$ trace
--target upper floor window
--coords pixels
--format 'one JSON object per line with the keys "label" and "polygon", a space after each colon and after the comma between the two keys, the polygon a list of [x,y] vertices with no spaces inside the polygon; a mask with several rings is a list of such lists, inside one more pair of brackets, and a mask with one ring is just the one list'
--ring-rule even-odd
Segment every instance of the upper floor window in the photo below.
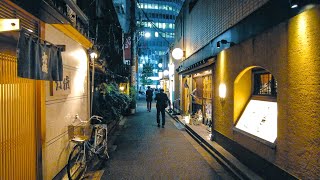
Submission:
{"label": "upper floor window", "polygon": [[276,81],[270,72],[268,72],[262,69],[256,69],[254,70],[253,71],[254,84],[253,87],[253,95],[257,95],[272,96],[277,96],[277,83]]}

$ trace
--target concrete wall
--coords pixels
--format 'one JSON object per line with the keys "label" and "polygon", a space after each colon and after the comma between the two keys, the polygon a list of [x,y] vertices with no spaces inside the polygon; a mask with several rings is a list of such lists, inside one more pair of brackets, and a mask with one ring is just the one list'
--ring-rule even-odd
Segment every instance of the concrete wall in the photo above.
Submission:
{"label": "concrete wall", "polygon": [[52,179],[67,163],[69,153],[74,144],[69,142],[68,131],[68,125],[73,123],[75,114],[79,114],[82,119],[87,119],[89,115],[89,103],[87,77],[88,79],[88,60],[86,50],[81,45],[47,23],[45,26],[45,39],[50,42],[56,44],[66,45],[66,51],[62,53],[64,76],[66,75],[70,76],[70,90],[63,91],[61,90],[57,92],[51,90],[56,87],[54,82],[52,87],[48,81],[46,84],[46,122],[42,122],[45,124],[45,138],[43,144],[43,157],[44,179]]}
{"label": "concrete wall", "polygon": [[[298,177],[304,179],[316,179],[320,177],[320,162],[319,158],[320,146],[320,109],[319,105],[320,101],[320,30],[320,6],[304,12],[294,17],[287,22],[278,25],[266,31],[255,37],[221,52],[218,56],[214,76],[214,82],[215,92],[218,92],[219,83],[225,83],[227,87],[227,96],[224,102],[218,101],[219,97],[218,93],[214,94],[214,123],[215,130],[281,168]],[[237,100],[237,96],[234,92],[238,85],[235,81],[238,75],[245,69],[253,66],[259,66],[264,68],[273,74],[278,83],[278,93],[277,97],[278,109],[278,135],[275,149],[263,143],[253,139],[247,136],[233,131],[234,123],[234,118],[239,113],[235,111]]]}

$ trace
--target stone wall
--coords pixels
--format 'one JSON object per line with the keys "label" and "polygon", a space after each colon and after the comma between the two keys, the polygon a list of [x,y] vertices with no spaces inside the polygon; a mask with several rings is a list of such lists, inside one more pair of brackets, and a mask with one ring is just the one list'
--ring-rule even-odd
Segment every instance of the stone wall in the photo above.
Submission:
{"label": "stone wall", "polygon": [[[318,6],[302,13],[292,18],[287,22],[282,23],[242,43],[225,50],[218,54],[214,76],[214,84],[215,92],[218,92],[218,88],[220,83],[225,83],[227,87],[227,96],[224,102],[218,101],[219,97],[218,93],[214,94],[214,123],[215,130],[284,170],[302,179],[317,179],[320,175],[320,163],[319,158],[320,146],[320,110],[319,106],[320,100],[318,93],[320,89],[320,29],[320,7]],[[274,75],[278,83],[278,93],[277,97],[278,109],[278,131],[275,149],[259,141],[253,139],[245,135],[237,133],[233,130],[235,118],[234,110],[237,100],[234,93],[235,85],[235,81],[238,75],[246,69],[255,66],[263,67]]]}

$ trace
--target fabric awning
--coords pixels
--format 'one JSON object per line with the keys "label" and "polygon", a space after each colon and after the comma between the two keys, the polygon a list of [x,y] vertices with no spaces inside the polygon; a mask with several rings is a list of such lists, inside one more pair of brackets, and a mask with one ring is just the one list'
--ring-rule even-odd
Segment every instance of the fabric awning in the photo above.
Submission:
{"label": "fabric awning", "polygon": [[[0,38],[1,42],[7,41],[4,45],[1,49],[1,51],[6,51],[6,49],[9,49],[11,53],[14,52],[12,49],[16,49],[17,62],[18,72],[19,77],[39,80],[58,81],[63,81],[63,66],[62,62],[61,49],[55,45],[44,40],[42,40],[38,37],[34,35],[27,32],[27,31],[23,29],[18,31],[4,32],[0,33],[2,38]],[[9,45],[7,42],[11,42]]]}

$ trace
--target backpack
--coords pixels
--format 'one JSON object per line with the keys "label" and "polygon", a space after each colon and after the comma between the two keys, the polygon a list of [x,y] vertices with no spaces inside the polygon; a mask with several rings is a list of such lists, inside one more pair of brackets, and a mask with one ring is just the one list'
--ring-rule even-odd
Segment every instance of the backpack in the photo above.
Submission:
{"label": "backpack", "polygon": [[164,106],[166,109],[168,106],[168,101],[166,99]]}

